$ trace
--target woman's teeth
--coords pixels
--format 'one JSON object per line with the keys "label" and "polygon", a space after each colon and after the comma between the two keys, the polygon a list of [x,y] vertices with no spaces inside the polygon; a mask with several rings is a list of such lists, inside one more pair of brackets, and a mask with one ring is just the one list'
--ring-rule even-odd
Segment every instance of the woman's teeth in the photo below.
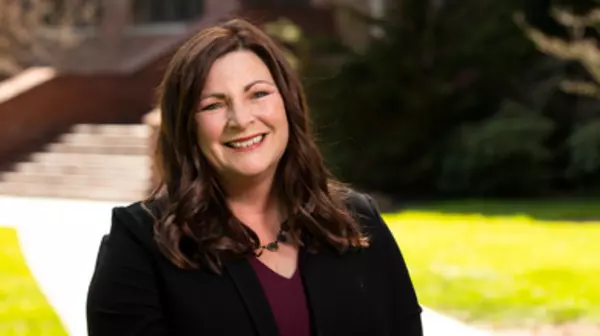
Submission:
{"label": "woman's teeth", "polygon": [[264,135],[259,135],[255,137],[245,141],[235,142],[230,142],[226,144],[234,148],[246,148],[258,143],[262,141],[264,137]]}

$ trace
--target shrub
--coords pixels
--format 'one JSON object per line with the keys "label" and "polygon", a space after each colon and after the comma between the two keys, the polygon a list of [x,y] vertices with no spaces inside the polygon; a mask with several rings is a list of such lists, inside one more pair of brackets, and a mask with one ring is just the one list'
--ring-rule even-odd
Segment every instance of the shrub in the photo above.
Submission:
{"label": "shrub", "polygon": [[552,153],[543,145],[554,129],[553,122],[535,111],[530,110],[514,102],[506,102],[495,115],[483,121],[464,125],[450,138],[447,151],[441,154],[440,174],[437,181],[439,189],[448,193],[487,195],[504,195],[531,194],[542,190],[551,174],[548,165]]}
{"label": "shrub", "polygon": [[582,187],[586,189],[598,186],[600,181],[600,119],[595,119],[576,128],[572,135],[568,138],[566,142],[569,153],[569,166],[567,172],[567,176],[573,180]]}

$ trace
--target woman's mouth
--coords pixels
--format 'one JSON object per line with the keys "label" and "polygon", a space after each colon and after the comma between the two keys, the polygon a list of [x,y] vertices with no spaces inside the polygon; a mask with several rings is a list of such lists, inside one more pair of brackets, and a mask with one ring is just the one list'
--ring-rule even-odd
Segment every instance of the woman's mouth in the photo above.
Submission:
{"label": "woman's mouth", "polygon": [[225,143],[226,146],[236,150],[248,150],[253,149],[259,146],[263,141],[266,135],[267,134],[259,134],[259,135],[249,138],[243,140],[233,141]]}

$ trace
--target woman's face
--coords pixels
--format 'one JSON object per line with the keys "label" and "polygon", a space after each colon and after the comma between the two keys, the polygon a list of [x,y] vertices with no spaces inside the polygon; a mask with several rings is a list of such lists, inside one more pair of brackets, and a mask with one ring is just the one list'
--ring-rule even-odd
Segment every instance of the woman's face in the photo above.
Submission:
{"label": "woman's face", "polygon": [[268,68],[258,56],[250,51],[241,50],[229,53],[216,60],[209,71],[200,99],[198,109],[195,115],[199,146],[203,154],[222,178],[254,177],[275,172],[277,166],[287,146],[289,134],[289,128],[283,99]]}

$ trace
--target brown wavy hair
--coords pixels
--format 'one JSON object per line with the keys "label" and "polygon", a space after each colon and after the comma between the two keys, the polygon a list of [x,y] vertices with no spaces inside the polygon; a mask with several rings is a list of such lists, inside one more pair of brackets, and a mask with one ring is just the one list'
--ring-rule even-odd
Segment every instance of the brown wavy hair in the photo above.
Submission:
{"label": "brown wavy hair", "polygon": [[235,218],[226,203],[224,193],[217,179],[216,173],[202,153],[197,142],[195,114],[203,86],[213,62],[227,53],[239,50],[249,50],[259,56],[269,69],[283,98],[289,125],[289,141],[276,171],[274,187],[288,212],[287,224],[293,241],[304,245],[312,252],[325,248],[332,248],[341,253],[351,248],[367,245],[367,240],[360,226],[349,210],[346,200],[350,190],[331,178],[311,133],[307,105],[300,80],[274,41],[258,28],[245,20],[235,19],[201,31],[186,42],[176,53],[168,66],[159,90],[159,106],[162,120],[156,145],[155,162],[161,182],[146,202],[156,218],[154,230],[155,238],[162,252],[176,265],[182,268],[207,267],[220,274],[224,259],[251,255],[259,246],[257,235]]}

